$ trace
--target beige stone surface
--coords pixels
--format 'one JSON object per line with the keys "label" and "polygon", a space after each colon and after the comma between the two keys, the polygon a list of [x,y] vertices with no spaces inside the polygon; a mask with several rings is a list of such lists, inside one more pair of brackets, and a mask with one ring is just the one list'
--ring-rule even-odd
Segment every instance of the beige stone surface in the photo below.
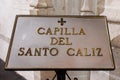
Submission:
{"label": "beige stone surface", "polygon": [[109,71],[92,71],[90,76],[90,80],[102,80],[100,79],[105,80],[109,80]]}
{"label": "beige stone surface", "polygon": [[8,45],[8,42],[4,41],[4,39],[0,39],[0,46],[1,44],[0,49],[0,57],[5,63],[7,52],[9,43]]}
{"label": "beige stone surface", "polygon": [[34,80],[41,80],[41,73],[38,69],[38,71],[34,71]]}
{"label": "beige stone surface", "polygon": [[109,29],[110,37],[111,40],[116,37],[120,34],[120,26],[119,28],[120,24],[117,24],[113,22],[108,22]]}
{"label": "beige stone surface", "polygon": [[47,15],[47,10],[45,9],[31,9],[30,11],[30,15]]}
{"label": "beige stone surface", "polygon": [[[72,80],[74,80],[76,78],[79,80],[79,79],[84,80],[89,80],[90,78],[90,74],[89,76],[90,72],[86,71],[67,71],[67,73],[71,79]],[[53,71],[41,71],[41,80],[46,80],[47,79],[52,80],[56,73]],[[69,80],[68,76],[66,74],[66,80]],[[55,77],[55,80],[58,78],[56,77]]]}
{"label": "beige stone surface", "polygon": [[115,63],[115,67],[116,67],[114,71],[110,71],[110,75],[109,73],[110,77],[110,80],[120,80],[120,48],[114,47],[113,52]]}
{"label": "beige stone surface", "polygon": [[[47,79],[52,80],[55,75],[55,72],[53,71],[41,71],[41,80],[46,80]],[[56,80],[56,78],[54,79]]]}
{"label": "beige stone surface", "polygon": [[[68,75],[70,76],[71,80],[74,80],[76,78],[79,80],[89,80],[90,78],[90,72],[88,71],[67,71]],[[68,77],[67,80],[69,80]]]}
{"label": "beige stone surface", "polygon": [[116,37],[112,39],[112,46],[120,48],[120,35],[116,36]]}

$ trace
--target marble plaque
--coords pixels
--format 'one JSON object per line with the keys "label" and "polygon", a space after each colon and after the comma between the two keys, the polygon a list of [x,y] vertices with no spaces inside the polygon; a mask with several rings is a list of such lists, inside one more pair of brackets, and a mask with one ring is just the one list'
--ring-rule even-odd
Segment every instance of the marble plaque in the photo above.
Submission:
{"label": "marble plaque", "polygon": [[14,26],[10,44],[5,68],[8,69],[36,69],[45,70],[58,69],[79,70],[94,70],[92,69],[101,70],[107,69],[111,70],[114,69],[114,65],[113,58],[110,45],[109,36],[108,30],[106,17],[102,16],[96,17],[98,16],[83,16],[85,17],[79,16],[37,16],[31,15],[33,16],[25,15],[17,15],[16,18]]}

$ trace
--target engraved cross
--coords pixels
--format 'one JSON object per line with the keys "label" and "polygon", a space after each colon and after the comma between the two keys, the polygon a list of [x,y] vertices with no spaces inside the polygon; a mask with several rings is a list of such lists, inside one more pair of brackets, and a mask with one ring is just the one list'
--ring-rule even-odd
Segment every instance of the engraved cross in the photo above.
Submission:
{"label": "engraved cross", "polygon": [[67,22],[62,19],[64,18],[61,18],[60,21],[57,22],[61,24],[61,26],[65,25],[63,24]]}

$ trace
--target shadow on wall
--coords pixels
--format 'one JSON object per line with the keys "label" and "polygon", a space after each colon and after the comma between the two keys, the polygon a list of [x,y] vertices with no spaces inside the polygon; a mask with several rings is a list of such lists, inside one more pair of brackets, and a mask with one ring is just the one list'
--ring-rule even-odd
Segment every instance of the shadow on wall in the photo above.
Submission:
{"label": "shadow on wall", "polygon": [[4,61],[0,59],[0,80],[27,80],[25,78],[13,71],[5,71],[4,68],[5,62]]}

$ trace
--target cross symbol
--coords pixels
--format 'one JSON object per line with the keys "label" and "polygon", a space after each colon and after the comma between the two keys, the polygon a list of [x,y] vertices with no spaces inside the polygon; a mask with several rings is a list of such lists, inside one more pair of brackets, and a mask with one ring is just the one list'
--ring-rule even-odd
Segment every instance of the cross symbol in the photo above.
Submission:
{"label": "cross symbol", "polygon": [[61,26],[65,25],[63,24],[67,22],[62,19],[64,18],[61,18],[60,21],[57,22],[61,24]]}

